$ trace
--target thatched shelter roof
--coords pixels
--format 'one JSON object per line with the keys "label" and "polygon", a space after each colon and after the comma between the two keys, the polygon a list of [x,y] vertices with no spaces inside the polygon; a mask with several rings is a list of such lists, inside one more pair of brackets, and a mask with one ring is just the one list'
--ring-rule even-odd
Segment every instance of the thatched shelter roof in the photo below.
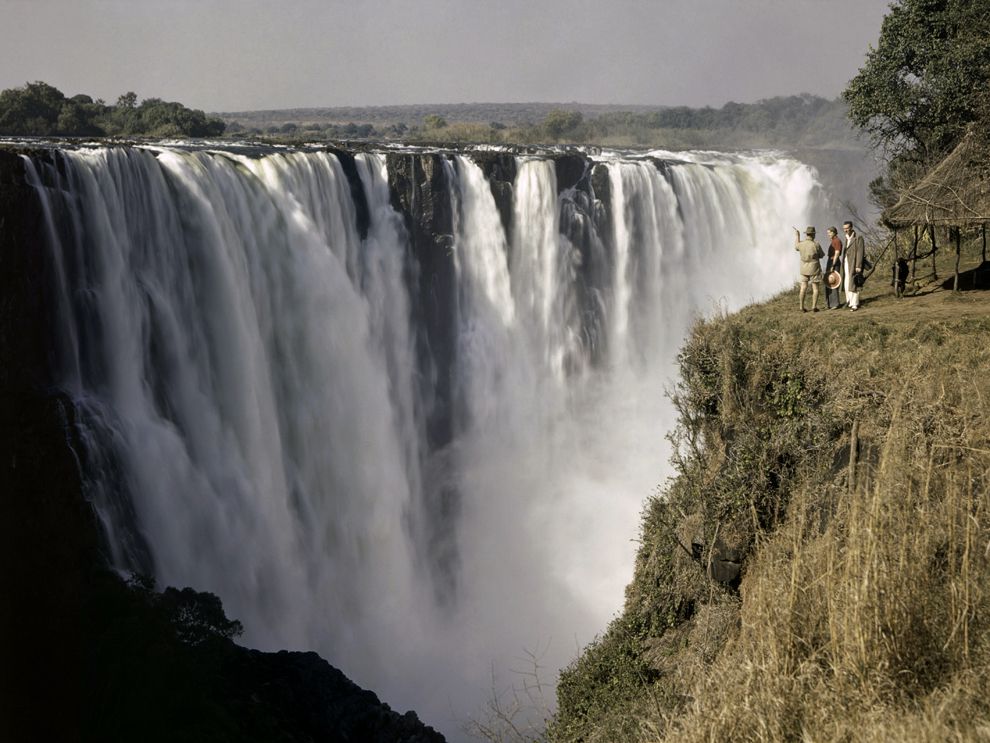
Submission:
{"label": "thatched shelter roof", "polygon": [[983,138],[971,130],[950,154],[902,196],[898,202],[883,213],[883,221],[895,228],[912,225],[969,226],[990,223],[990,149]]}

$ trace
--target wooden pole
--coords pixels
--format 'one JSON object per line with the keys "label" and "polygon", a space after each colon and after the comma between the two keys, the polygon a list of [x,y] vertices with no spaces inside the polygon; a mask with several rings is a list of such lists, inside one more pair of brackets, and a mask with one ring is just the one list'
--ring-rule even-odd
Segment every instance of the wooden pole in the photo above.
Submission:
{"label": "wooden pole", "polygon": [[914,236],[911,254],[911,273],[910,278],[913,284],[915,279],[916,271],[916,265],[918,246],[920,238],[918,225],[914,224]]}
{"label": "wooden pole", "polygon": [[955,264],[954,275],[953,292],[959,292],[959,270],[961,246],[961,227],[954,228],[955,238]]}
{"label": "wooden pole", "polygon": [[936,255],[937,249],[934,224],[930,224],[930,237],[932,248],[932,259],[933,281],[937,281]]}
{"label": "wooden pole", "polygon": [[891,285],[895,296],[898,296],[898,284],[897,286],[898,274],[899,246],[897,239],[898,232],[896,227],[893,232],[894,257],[894,261],[892,269],[892,280]]}
{"label": "wooden pole", "polygon": [[981,225],[982,229],[982,263],[986,263],[987,259],[986,254],[986,248],[987,244],[986,235],[986,224],[985,222]]}

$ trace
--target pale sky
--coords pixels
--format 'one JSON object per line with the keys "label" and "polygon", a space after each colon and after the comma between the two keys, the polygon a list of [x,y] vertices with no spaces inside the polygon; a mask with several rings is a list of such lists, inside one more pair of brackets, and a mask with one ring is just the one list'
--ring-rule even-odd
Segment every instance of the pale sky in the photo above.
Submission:
{"label": "pale sky", "polygon": [[0,90],[43,79],[69,95],[85,93],[113,102],[124,91],[176,101],[208,111],[427,103],[490,102],[563,102],[711,106],[806,92],[834,98],[862,64],[869,45],[876,43],[889,0],[263,0],[0,0]]}

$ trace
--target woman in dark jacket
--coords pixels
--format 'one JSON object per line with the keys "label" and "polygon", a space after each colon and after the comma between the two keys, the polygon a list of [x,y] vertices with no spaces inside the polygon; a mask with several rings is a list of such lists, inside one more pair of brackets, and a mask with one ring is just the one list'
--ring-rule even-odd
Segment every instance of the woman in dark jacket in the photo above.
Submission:
{"label": "woman in dark jacket", "polygon": [[[839,291],[842,284],[841,278],[843,270],[842,254],[843,246],[842,240],[837,235],[837,230],[834,226],[828,228],[827,232],[830,241],[827,253],[827,260],[825,272],[826,282],[826,296],[828,309],[837,309],[840,305]],[[827,277],[834,270],[840,274],[840,282],[838,286],[834,288],[830,287],[827,281]]]}

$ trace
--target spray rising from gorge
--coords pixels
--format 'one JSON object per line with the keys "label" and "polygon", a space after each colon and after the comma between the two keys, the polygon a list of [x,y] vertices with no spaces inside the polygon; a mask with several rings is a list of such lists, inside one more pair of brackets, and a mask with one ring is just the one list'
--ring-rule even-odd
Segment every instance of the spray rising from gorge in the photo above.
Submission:
{"label": "spray rising from gorge", "polygon": [[557,154],[202,150],[171,147],[80,149],[24,158],[45,210],[58,324],[55,341],[61,383],[76,402],[87,451],[87,486],[117,569],[155,574],[159,583],[215,592],[245,627],[244,642],[257,648],[312,648],[396,708],[415,708],[426,721],[449,732],[490,694],[492,666],[504,678],[525,649],[538,650],[551,677],[618,612],[630,576],[640,505],[664,477],[667,455],[663,439],[674,419],[664,391],[681,338],[694,315],[770,295],[792,279],[795,256],[777,237],[815,212],[818,189],[810,168],[780,156],[656,152],[652,156]]}

